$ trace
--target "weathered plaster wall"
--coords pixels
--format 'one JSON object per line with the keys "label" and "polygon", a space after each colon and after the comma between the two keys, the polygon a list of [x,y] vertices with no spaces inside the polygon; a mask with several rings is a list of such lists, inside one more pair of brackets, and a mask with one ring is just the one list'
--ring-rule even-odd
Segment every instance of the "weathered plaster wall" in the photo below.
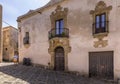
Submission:
{"label": "weathered plaster wall", "polygon": [[[48,32],[51,26],[50,25],[51,22],[50,21],[49,17],[47,15],[49,14],[48,10],[46,14],[46,12],[44,12],[41,14],[38,13],[37,15],[30,18],[21,23],[22,27],[21,25],[20,41],[21,39],[19,48],[20,50],[20,61],[22,61],[24,57],[29,57],[31,58],[33,63],[44,65],[45,65],[49,64],[47,63],[50,62],[50,55],[48,53],[49,44],[48,41]],[[25,32],[29,32],[30,36],[30,45],[27,49],[23,44],[23,39],[25,35]],[[44,20],[43,18],[44,16]]]}
{"label": "weathered plaster wall", "polygon": [[[119,27],[120,23],[120,0],[117,0],[116,5],[116,13],[113,29],[112,27],[113,31],[112,38],[110,39],[114,39],[114,45],[113,45],[115,49],[116,54],[115,52],[114,57],[115,55],[114,59],[114,63],[116,64],[114,64],[115,68],[114,71],[115,69],[114,73],[115,71],[115,77],[116,77],[120,78],[120,50],[119,52],[120,48],[120,38],[119,40],[120,32],[120,25]],[[114,13],[114,15],[115,15],[115,14]],[[111,15],[111,17],[112,17],[112,16]]]}
{"label": "weathered plaster wall", "polygon": [[108,37],[104,38],[108,40],[108,46],[103,48],[94,48],[94,41],[98,39],[94,39],[92,35],[92,17],[89,12],[91,11],[89,10],[94,10],[94,9],[96,5],[100,0],[95,0],[89,1],[91,0],[85,0],[81,2],[83,3],[79,3],[78,4],[79,0],[71,0],[67,2],[69,3],[62,4],[69,8],[68,23],[68,27],[70,30],[70,43],[72,50],[68,57],[68,64],[69,70],[75,71],[79,71],[82,74],[88,74],[89,72],[89,52],[100,51],[114,51],[114,72],[115,78],[120,75],[120,74],[118,75],[120,68],[119,62],[120,64],[119,57],[119,38],[119,30],[116,25],[117,19],[117,13],[116,9],[117,9],[116,1],[110,0],[104,1],[107,5],[108,6],[112,5],[113,8],[112,9],[110,12],[109,19],[109,33]]}
{"label": "weathered plaster wall", "polygon": [[91,11],[89,10],[94,10],[94,9],[96,5],[100,0],[95,0],[89,1],[91,0],[85,0],[78,4],[79,0],[72,0],[67,3],[63,4],[70,9],[68,15],[68,27],[70,30],[70,43],[72,50],[68,57],[68,64],[69,70],[75,71],[79,71],[82,74],[88,74],[89,72],[89,52],[100,51],[114,51],[114,71],[115,79],[118,76],[120,76],[120,74],[118,74],[120,70],[119,52],[119,33],[120,32],[116,25],[118,25],[115,23],[120,21],[116,21],[117,19],[117,15],[119,18],[119,14],[118,16],[117,14],[116,8],[117,9],[116,1],[110,0],[104,0],[104,1],[107,5],[108,6],[112,5],[113,8],[112,9],[110,12],[109,17],[109,33],[107,37],[103,39],[107,39],[108,41],[108,46],[103,48],[94,48],[94,41],[98,39],[93,38],[92,33],[92,26],[93,20],[92,22],[92,17],[89,12]]}
{"label": "weathered plaster wall", "polygon": [[[118,0],[103,0],[107,5],[108,6],[112,5],[112,10],[110,11],[109,18],[109,32],[108,36],[104,38],[104,39],[108,40],[108,44],[106,47],[96,48],[94,46],[94,41],[98,40],[94,38],[93,39],[92,31],[92,27],[93,19],[91,14],[90,16],[90,10],[94,10],[96,6],[96,4],[101,0],[83,0],[81,3],[80,0],[67,0],[60,4],[63,8],[66,7],[69,9],[68,13],[67,22],[68,20],[67,27],[69,28],[70,32],[70,39],[69,37],[71,49],[71,53],[68,54],[68,69],[71,71],[77,71],[84,75],[88,74],[89,72],[89,52],[100,51],[114,51],[114,74],[115,78],[120,77],[120,62],[119,57],[120,51],[119,53],[120,44],[119,35],[120,30],[119,28],[120,18],[119,13],[120,15],[120,8],[119,6],[120,4],[117,3]],[[19,47],[20,55],[20,60],[21,62],[24,57],[29,57],[31,58],[33,63],[39,63],[37,64],[47,65],[49,61],[50,63],[51,58],[49,53],[48,55],[49,42],[48,44],[48,32],[51,28],[50,15],[55,9],[57,5],[54,6],[49,8],[42,12],[42,14],[38,14],[31,17],[22,21],[22,22],[17,25],[21,27],[20,37],[19,41],[20,41]],[[23,44],[23,37],[25,36],[25,32],[26,32],[29,31],[30,33],[30,46],[29,48],[25,48]]]}

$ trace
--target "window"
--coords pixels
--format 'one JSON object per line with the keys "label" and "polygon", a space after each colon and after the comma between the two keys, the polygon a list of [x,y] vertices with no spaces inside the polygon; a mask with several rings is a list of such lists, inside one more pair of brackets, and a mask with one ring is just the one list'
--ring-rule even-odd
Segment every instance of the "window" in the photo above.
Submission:
{"label": "window", "polygon": [[26,32],[26,35],[24,36],[29,37],[29,32]]}
{"label": "window", "polygon": [[25,35],[23,42],[24,41],[23,43],[25,44],[29,44],[29,32],[26,32]]}
{"label": "window", "polygon": [[61,20],[56,20],[55,24],[56,30],[56,34],[58,34],[58,35],[63,33],[64,23],[63,19],[59,19]]}
{"label": "window", "polygon": [[95,33],[101,33],[106,32],[106,14],[104,13],[102,14],[96,15],[95,20]]}
{"label": "window", "polygon": [[55,10],[55,11],[52,12],[50,16],[51,22],[51,29],[48,34],[49,34],[48,38],[49,36],[49,39],[56,37],[69,37],[69,29],[67,29],[67,22],[68,8],[64,8],[59,5],[58,5]]}
{"label": "window", "polygon": [[107,6],[105,2],[103,1],[99,1],[96,5],[95,9],[90,11],[91,16],[92,14],[93,20],[93,34],[94,38],[98,38],[102,36],[103,37],[107,36],[108,35],[109,27],[109,14],[112,9],[112,6]]}

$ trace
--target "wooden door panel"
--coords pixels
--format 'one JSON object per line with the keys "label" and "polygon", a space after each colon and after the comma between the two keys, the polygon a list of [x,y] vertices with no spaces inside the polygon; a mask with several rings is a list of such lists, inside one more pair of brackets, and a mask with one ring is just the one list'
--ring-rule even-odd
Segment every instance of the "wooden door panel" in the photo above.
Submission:
{"label": "wooden door panel", "polygon": [[54,66],[55,70],[59,70],[60,71],[64,70],[64,49],[60,47],[61,48],[57,48],[55,51],[55,68]]}
{"label": "wooden door panel", "polygon": [[90,52],[89,55],[89,73],[90,77],[97,77],[109,79],[113,79],[113,52],[111,51],[108,51],[104,52]]}

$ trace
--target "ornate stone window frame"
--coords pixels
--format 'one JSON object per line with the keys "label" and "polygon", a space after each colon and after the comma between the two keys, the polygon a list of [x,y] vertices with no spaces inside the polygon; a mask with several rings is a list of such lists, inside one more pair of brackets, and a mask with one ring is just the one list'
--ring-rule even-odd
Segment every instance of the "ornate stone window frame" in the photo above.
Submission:
{"label": "ornate stone window frame", "polygon": [[51,24],[51,28],[55,28],[55,22],[58,20],[63,19],[64,23],[64,28],[67,28],[67,20],[68,8],[64,8],[64,10],[59,4],[55,10],[55,12],[52,12],[51,16],[50,14]]}
{"label": "ornate stone window frame", "polygon": [[[112,6],[107,6],[103,1],[99,1],[96,6],[95,9],[96,10],[91,10],[90,13],[92,15],[93,19],[93,23],[95,23],[96,15],[102,14],[105,13],[106,15],[106,20],[108,23],[109,19],[109,13],[111,9],[112,11]],[[109,25],[106,25],[106,32],[102,33],[99,33],[95,34],[95,27],[93,27],[93,37],[95,38],[101,36],[107,36],[109,31]]]}
{"label": "ornate stone window frame", "polygon": [[[90,15],[91,14],[93,18],[93,22],[94,24],[96,20],[94,19],[96,19],[96,15],[102,14],[105,13],[106,15],[106,20],[108,23],[109,19],[109,14],[111,9],[112,11],[112,6],[108,6],[103,2],[105,1],[99,1],[96,6],[95,9],[90,11]],[[98,39],[99,40],[94,42],[94,46],[95,48],[102,47],[106,47],[108,44],[108,40],[104,40],[104,37],[108,36],[109,30],[109,24],[107,24],[106,27],[106,32],[101,33],[97,33],[96,35],[95,30],[95,26],[93,26],[93,37]]]}

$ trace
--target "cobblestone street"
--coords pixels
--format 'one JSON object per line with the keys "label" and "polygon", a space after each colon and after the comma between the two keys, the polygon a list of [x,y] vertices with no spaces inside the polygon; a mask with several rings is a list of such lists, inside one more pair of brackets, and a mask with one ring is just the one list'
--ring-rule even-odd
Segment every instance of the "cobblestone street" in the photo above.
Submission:
{"label": "cobblestone street", "polygon": [[0,84],[116,84],[114,83],[103,81],[97,80],[89,78],[81,77],[82,76],[77,76],[73,74],[64,73],[62,72],[58,72],[47,70],[42,69],[39,67],[26,66],[20,65],[15,65],[12,63],[1,63],[0,66]]}

